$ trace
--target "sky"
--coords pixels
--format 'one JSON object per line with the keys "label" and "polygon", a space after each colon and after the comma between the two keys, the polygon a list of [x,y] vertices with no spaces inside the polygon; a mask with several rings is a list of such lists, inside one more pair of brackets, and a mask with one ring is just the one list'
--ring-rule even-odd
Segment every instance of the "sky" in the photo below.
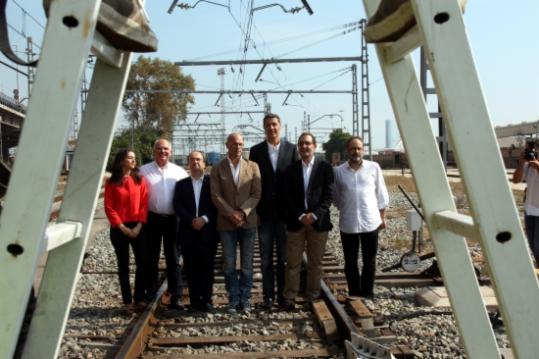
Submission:
{"label": "sky", "polygon": [[[360,56],[361,33],[357,30],[340,34],[353,27],[344,27],[365,17],[362,0],[307,0],[314,13],[310,15],[304,10],[293,13],[282,11],[303,6],[300,0],[211,0],[225,6],[218,6],[209,2],[190,0],[178,1],[196,7],[186,10],[175,7],[171,14],[167,12],[174,0],[148,0],[146,7],[151,26],[159,40],[159,52],[146,55],[174,62],[186,60],[196,61],[283,58],[341,57]],[[539,32],[539,0],[525,0],[510,2],[498,0],[468,0],[464,19],[484,94],[494,126],[538,120],[539,49],[536,36]],[[197,90],[220,90],[221,78],[216,74],[219,68],[224,67],[224,90],[352,90],[352,63],[357,65],[360,82],[360,62],[313,63],[268,65],[261,74],[262,81],[254,82],[262,65],[240,65],[183,67],[182,72],[194,78]],[[283,125],[283,135],[289,135],[292,141],[302,130],[304,116],[310,115],[313,132],[323,139],[331,129],[343,127],[347,132],[352,132],[352,94],[292,94],[285,102],[286,94],[268,94],[272,112],[279,114]],[[371,127],[374,149],[385,147],[385,134],[386,120],[394,121],[394,117],[373,45],[369,45],[369,70]],[[23,35],[30,36],[39,44],[44,31],[37,23],[45,24],[41,2],[34,0],[10,0],[7,4],[12,43],[20,50],[25,48]],[[22,98],[27,97],[25,78],[0,63],[0,91],[9,95],[19,86]],[[258,106],[250,94],[225,97],[226,111],[263,111],[263,99],[257,94]],[[227,115],[225,119],[227,132],[238,130],[238,125],[247,125],[250,132],[257,132],[261,126],[262,114],[254,113],[250,115]],[[217,94],[198,94],[190,112],[219,112],[222,107],[214,106],[219,99]],[[220,114],[200,115],[197,121],[201,123],[220,121]],[[251,1],[254,8],[275,4],[279,5],[256,10],[249,16]],[[248,49],[244,51],[247,32],[250,38]],[[188,115],[188,121],[195,121],[195,115]],[[417,67],[419,63],[416,50],[414,57]]]}

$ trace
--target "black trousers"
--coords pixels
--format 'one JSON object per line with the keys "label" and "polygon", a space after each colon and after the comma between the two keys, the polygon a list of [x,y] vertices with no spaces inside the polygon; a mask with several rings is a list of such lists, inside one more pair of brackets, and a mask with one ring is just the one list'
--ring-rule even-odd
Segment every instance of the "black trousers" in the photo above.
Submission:
{"label": "black trousers", "polygon": [[182,286],[181,269],[179,262],[180,251],[179,250],[179,245],[177,241],[177,225],[178,223],[176,215],[162,215],[152,212],[148,212],[148,217],[146,229],[146,240],[148,251],[148,293],[153,294],[158,290],[158,268],[161,250],[161,242],[163,242],[163,246],[166,262],[166,267],[168,286],[168,290],[172,296],[181,297]]}
{"label": "black trousers", "polygon": [[[370,232],[358,233],[352,234],[341,232],[341,238],[345,262],[345,274],[349,291],[349,295],[373,295],[374,280],[376,265],[376,256],[378,245],[378,230]],[[358,265],[358,255],[360,244],[362,251],[362,256],[363,268],[360,276]]]}
{"label": "black trousers", "polygon": [[[146,279],[146,263],[144,255],[144,235],[142,230],[137,238],[131,238],[123,234],[119,228],[110,228],[110,238],[117,257],[118,273],[123,303],[126,304],[132,303],[133,301],[129,277],[129,245],[133,249],[136,267],[135,276],[135,289],[134,294],[135,302],[140,302],[145,299]],[[136,226],[136,223],[124,223],[127,227],[132,228]]]}
{"label": "black trousers", "polygon": [[219,237],[217,232],[211,235],[202,235],[200,232],[194,233],[190,231],[189,235],[182,235],[181,240],[181,244],[188,283],[190,302],[194,307],[198,307],[212,303],[213,288],[214,280],[214,264],[217,246]]}

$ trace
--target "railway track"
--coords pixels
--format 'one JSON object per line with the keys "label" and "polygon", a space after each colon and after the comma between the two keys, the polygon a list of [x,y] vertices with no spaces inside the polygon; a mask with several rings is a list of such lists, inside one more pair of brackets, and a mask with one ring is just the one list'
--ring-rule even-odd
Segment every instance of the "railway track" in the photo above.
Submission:
{"label": "railway track", "polygon": [[[218,255],[216,262],[216,279],[214,287],[214,312],[210,313],[171,310],[167,308],[169,299],[165,281],[154,300],[128,329],[114,358],[150,358],[154,359],[189,358],[346,358],[344,341],[351,338],[352,333],[387,346],[395,358],[415,358],[414,353],[406,347],[395,344],[397,340],[386,324],[378,321],[371,313],[360,298],[350,298],[346,296],[346,283],[343,269],[332,254],[326,253],[323,260],[324,277],[321,283],[322,291],[321,298],[310,305],[303,303],[300,297],[296,311],[282,311],[276,307],[269,311],[261,309],[262,297],[259,256],[255,254],[255,269],[252,301],[255,308],[248,314],[228,314],[225,310],[227,302],[223,276],[220,268],[223,259]],[[432,279],[400,274],[382,274],[377,279],[377,284],[396,286],[423,285],[432,285]],[[184,290],[184,303],[189,307],[187,292]]]}
{"label": "railway track", "polygon": [[[309,357],[306,349],[332,350],[331,354],[317,357],[345,358],[343,341],[352,332],[339,319],[341,315],[331,307],[340,308],[362,337],[376,340],[392,350],[396,357],[410,357],[437,358],[442,357],[465,358],[464,350],[459,344],[459,336],[450,309],[437,309],[418,302],[416,297],[419,287],[428,286],[439,287],[443,285],[441,278],[431,278],[422,273],[380,272],[376,274],[376,298],[359,303],[346,296],[347,288],[342,266],[342,250],[337,231],[331,231],[324,260],[324,285],[334,298],[332,301],[322,298],[337,328],[338,338],[331,344],[327,343],[324,327],[309,308],[299,307],[295,312],[283,312],[275,308],[270,314],[256,307],[250,314],[231,316],[224,311],[227,303],[221,269],[222,259],[216,258],[216,279],[214,298],[215,312],[209,314],[171,311],[165,307],[168,302],[165,284],[159,298],[143,314],[126,314],[121,307],[116,273],[115,256],[111,246],[107,231],[103,229],[95,238],[88,250],[60,353],[61,358],[119,358],[126,357],[157,358],[235,357],[254,357],[256,351],[263,358],[290,357],[294,351],[304,350],[302,357]],[[391,247],[380,251],[377,263],[380,271],[398,262],[402,251]],[[255,253],[253,299],[255,305],[262,300],[258,256]],[[405,222],[397,218],[388,220],[387,236],[406,231]],[[508,343],[503,331],[503,322],[494,325],[501,348],[506,347]],[[403,207],[407,203],[401,199],[394,202],[397,209]],[[398,343],[410,347],[414,353],[404,347],[398,347]],[[188,304],[186,291],[183,304]],[[420,268],[429,269],[428,262]],[[213,337],[213,343],[209,343],[208,337]],[[160,340],[171,338],[169,343]],[[257,335],[268,340],[258,340]],[[278,338],[273,335],[289,336]]]}

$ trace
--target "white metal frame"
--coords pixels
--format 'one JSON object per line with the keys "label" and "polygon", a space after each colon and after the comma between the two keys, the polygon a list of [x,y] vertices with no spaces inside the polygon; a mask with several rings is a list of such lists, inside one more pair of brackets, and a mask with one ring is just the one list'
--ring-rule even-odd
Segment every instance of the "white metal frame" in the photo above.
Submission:
{"label": "white metal frame", "polygon": [[[102,183],[102,179],[118,113],[131,62],[131,55],[112,48],[95,30],[96,21],[101,0],[57,0],[52,2],[36,78],[19,144],[19,149],[10,182],[0,223],[0,294],[0,358],[12,358],[23,319],[39,256],[44,251],[48,251],[48,258],[40,287],[35,311],[23,353],[23,358],[53,358],[57,356],[94,214],[94,210]],[[72,117],[75,110],[83,70],[92,45],[98,56],[71,170],[65,190],[63,203],[56,223],[49,225],[48,220]]]}
{"label": "white metal frame", "polygon": [[[427,223],[431,232],[436,254],[466,351],[470,358],[501,358],[475,276],[464,235],[480,242],[488,264],[493,285],[515,356],[519,358],[533,358],[539,351],[539,341],[536,336],[536,329],[539,322],[539,287],[511,191],[508,185],[503,164],[475,68],[461,12],[456,0],[411,0],[418,26],[394,43],[376,45],[377,53],[422,204]],[[472,217],[462,215],[457,212],[429,119],[428,112],[413,63],[409,52],[419,45],[424,46],[450,138],[472,213]],[[364,0],[367,15],[372,16],[378,5],[379,0]]]}

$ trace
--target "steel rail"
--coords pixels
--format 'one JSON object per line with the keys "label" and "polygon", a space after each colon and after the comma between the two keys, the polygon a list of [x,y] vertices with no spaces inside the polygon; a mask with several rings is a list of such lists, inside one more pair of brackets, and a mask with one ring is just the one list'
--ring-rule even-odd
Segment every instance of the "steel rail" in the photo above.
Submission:
{"label": "steel rail", "polygon": [[124,341],[114,358],[117,359],[134,359],[139,357],[144,351],[147,340],[154,330],[155,328],[155,324],[159,320],[155,317],[161,305],[161,300],[167,288],[167,281],[166,278],[157,292],[154,299],[146,308]]}
{"label": "steel rail", "polygon": [[[120,348],[114,357],[116,359],[133,359],[141,357],[144,353],[149,340],[159,321],[158,315],[162,307],[162,297],[167,286],[166,280],[161,286],[154,300],[148,306],[138,319],[134,325],[130,326],[129,333],[126,335]],[[361,330],[346,311],[343,305],[339,302],[326,280],[331,280],[331,275],[325,279],[321,279],[320,283],[321,289],[321,299],[325,302],[337,325],[337,329],[341,340],[352,339],[352,332],[356,337],[362,335]],[[213,323],[205,323],[209,326]],[[256,351],[251,354],[255,355]],[[304,255],[305,262],[307,261]]]}

